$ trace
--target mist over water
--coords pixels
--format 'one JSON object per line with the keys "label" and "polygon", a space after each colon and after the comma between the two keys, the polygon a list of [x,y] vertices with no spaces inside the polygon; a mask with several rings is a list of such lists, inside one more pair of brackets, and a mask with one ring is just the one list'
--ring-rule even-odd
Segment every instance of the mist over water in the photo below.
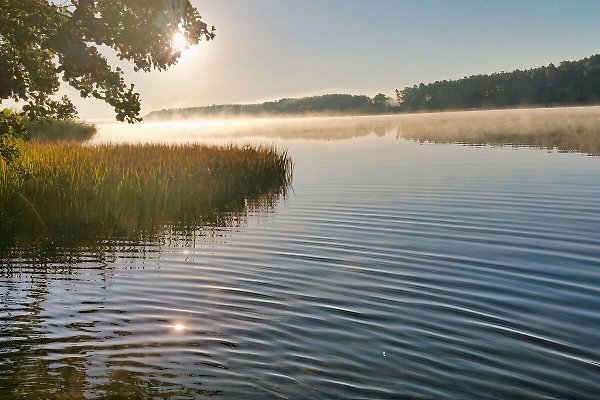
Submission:
{"label": "mist over water", "polygon": [[276,118],[239,118],[188,120],[153,122],[145,122],[137,125],[115,124],[104,124],[99,126],[99,134],[93,139],[92,143],[112,142],[178,142],[201,141],[219,142],[258,141],[263,142],[271,140],[299,139],[328,140],[346,139],[354,137],[367,135],[374,131],[381,135],[385,135],[396,124],[392,117],[298,117]]}
{"label": "mist over water", "polygon": [[528,146],[553,150],[600,155],[600,107],[571,107],[567,108],[549,108],[429,113],[374,116],[317,116],[313,117],[299,116],[268,118],[221,118],[193,120],[186,119],[144,123],[135,125],[102,123],[99,127],[100,133],[90,143],[115,142],[167,142],[171,143],[197,141],[222,142],[277,141],[294,139],[339,140],[371,135],[427,142],[490,145]]}
{"label": "mist over water", "polygon": [[[0,274],[0,398],[116,398],[124,394],[133,398],[189,399],[215,396],[226,399],[435,398],[595,398],[600,391],[600,173],[598,137],[600,107],[355,117],[252,119],[153,122],[136,125],[103,124],[93,142],[155,142],[264,143],[288,150],[295,163],[292,186],[285,196],[273,198],[266,207],[246,207],[207,228],[167,231],[144,241],[114,242],[108,239],[88,257],[67,262],[59,257],[46,269],[15,256]],[[66,257],[76,250],[64,249]]]}

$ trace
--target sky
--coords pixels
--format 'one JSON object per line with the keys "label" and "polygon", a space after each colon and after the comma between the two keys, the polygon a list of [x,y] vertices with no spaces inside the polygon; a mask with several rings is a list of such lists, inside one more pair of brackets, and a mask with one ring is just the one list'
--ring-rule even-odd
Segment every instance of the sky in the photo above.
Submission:
{"label": "sky", "polygon": [[[217,35],[214,41],[203,43],[185,52],[179,64],[164,72],[138,73],[123,63],[127,81],[135,84],[142,97],[142,115],[157,109],[201,106],[214,104],[259,102],[281,98],[330,93],[346,93],[374,95],[380,92],[393,95],[395,89],[423,82],[457,78],[474,74],[522,69],[583,58],[600,52],[600,1],[593,0],[275,0],[192,0],[209,26],[215,25]],[[114,118],[111,108],[98,100],[80,100],[75,91],[65,90],[71,96],[85,119]]]}

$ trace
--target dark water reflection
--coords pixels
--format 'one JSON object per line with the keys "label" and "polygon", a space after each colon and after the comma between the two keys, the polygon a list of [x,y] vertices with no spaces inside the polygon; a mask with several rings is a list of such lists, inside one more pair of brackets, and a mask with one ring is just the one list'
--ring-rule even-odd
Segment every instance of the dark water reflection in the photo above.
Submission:
{"label": "dark water reflection", "polygon": [[124,214],[117,225],[91,224],[85,229],[54,229],[30,232],[29,227],[24,226],[22,230],[14,229],[0,239],[0,265],[4,270],[19,269],[25,265],[43,268],[54,266],[70,267],[84,262],[111,263],[125,252],[131,251],[138,252],[132,258],[144,258],[148,247],[172,246],[185,248],[194,247],[197,242],[207,238],[219,237],[233,229],[243,229],[247,222],[248,215],[272,212],[280,199],[285,198],[288,188],[287,186],[273,187],[266,193],[249,195],[242,190],[234,196],[230,196],[214,203],[212,208],[203,205],[189,213],[178,212],[178,220],[170,222],[168,218],[146,217]]}
{"label": "dark water reflection", "polygon": [[[141,279],[153,279],[160,285],[161,261],[165,254],[177,252],[188,254],[195,249],[219,245],[225,242],[229,236],[244,231],[249,219],[260,219],[262,214],[272,213],[276,205],[285,195],[287,188],[282,187],[261,195],[245,198],[243,193],[212,209],[206,209],[202,215],[195,212],[192,219],[184,223],[156,226],[143,224],[132,230],[103,230],[94,225],[90,231],[74,235],[59,231],[48,231],[45,236],[23,237],[18,233],[0,240],[0,399],[36,398],[55,399],[100,398],[105,399],[189,398],[219,394],[220,390],[205,390],[200,382],[190,384],[180,383],[181,355],[169,362],[170,354],[187,353],[195,361],[187,367],[193,367],[198,362],[203,366],[213,367],[209,359],[198,361],[195,351],[200,341],[206,342],[204,335],[187,338],[189,325],[179,334],[168,312],[164,316],[143,315],[133,303],[146,306],[153,301],[149,293],[143,290],[134,294],[144,282],[128,282],[129,288],[123,292],[120,271],[142,271]],[[216,338],[217,346],[227,342]],[[201,374],[196,378],[207,378]]]}
{"label": "dark water reflection", "polygon": [[[151,237],[105,242],[101,248],[80,248],[82,258],[43,266],[12,257],[0,271],[0,398],[76,399],[80,398],[187,399],[213,396],[230,399],[311,398],[596,398],[600,390],[600,193],[600,164],[598,158],[519,147],[477,147],[421,143],[400,138],[407,131],[396,118],[381,117],[378,126],[340,132],[335,140],[316,140],[296,128],[295,139],[283,133],[234,139],[272,143],[289,149],[295,163],[293,192],[267,207],[245,208],[236,224],[223,220],[193,228],[158,231]],[[209,141],[232,140],[225,135],[198,130],[195,138]],[[192,131],[179,131],[171,140],[185,141]],[[104,131],[98,140],[108,139],[112,133]],[[64,249],[63,254],[77,254],[75,249]]]}

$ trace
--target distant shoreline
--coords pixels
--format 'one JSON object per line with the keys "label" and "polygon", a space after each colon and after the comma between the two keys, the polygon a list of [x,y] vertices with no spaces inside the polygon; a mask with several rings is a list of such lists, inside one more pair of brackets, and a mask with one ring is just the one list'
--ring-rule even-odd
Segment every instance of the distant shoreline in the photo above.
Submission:
{"label": "distant shoreline", "polygon": [[236,114],[231,113],[211,114],[196,114],[185,116],[180,116],[174,115],[164,118],[157,116],[157,111],[152,112],[143,117],[145,121],[191,120],[200,118],[205,119],[238,118],[250,119],[273,118],[315,118],[338,117],[358,117],[381,116],[413,115],[426,114],[439,114],[469,112],[476,112],[533,110],[567,109],[600,107],[600,103],[595,103],[591,104],[577,104],[555,105],[526,105],[517,107],[489,108],[470,108],[460,109],[426,110],[402,111],[387,110],[387,112],[369,113],[331,113],[327,112],[287,113]]}
{"label": "distant shoreline", "polygon": [[526,108],[546,108],[600,105],[600,55],[593,55],[587,58],[575,61],[563,61],[557,67],[553,64],[532,69],[474,75],[454,80],[444,80],[405,87],[401,90],[396,89],[396,99],[392,98],[380,93],[371,98],[365,95],[339,94],[329,94],[299,98],[288,98],[256,104],[226,104],[154,111],[146,115],[147,119],[180,119],[213,116],[223,117],[242,116],[257,116],[324,115],[372,115],[406,113],[485,110]]}

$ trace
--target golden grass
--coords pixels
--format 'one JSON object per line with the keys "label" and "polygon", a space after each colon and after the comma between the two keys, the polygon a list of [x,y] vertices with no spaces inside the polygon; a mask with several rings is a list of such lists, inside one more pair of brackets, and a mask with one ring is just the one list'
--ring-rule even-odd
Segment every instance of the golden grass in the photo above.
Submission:
{"label": "golden grass", "polygon": [[165,226],[195,226],[203,224],[226,224],[232,213],[243,213],[252,202],[267,201],[284,193],[291,178],[291,161],[286,153],[269,147],[210,146],[194,144],[176,146],[166,145],[110,145],[88,146],[66,142],[47,144],[28,142],[20,144],[21,158],[13,165],[8,166],[0,160],[0,247],[12,246],[16,240],[28,242],[38,237],[100,238],[107,235],[120,236],[135,235]]}

